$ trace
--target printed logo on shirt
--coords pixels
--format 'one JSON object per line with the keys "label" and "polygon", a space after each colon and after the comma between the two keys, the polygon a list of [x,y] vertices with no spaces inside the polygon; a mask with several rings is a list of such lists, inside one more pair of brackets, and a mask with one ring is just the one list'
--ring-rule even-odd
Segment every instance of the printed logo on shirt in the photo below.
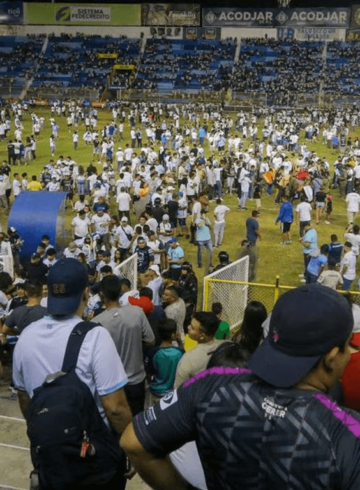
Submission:
{"label": "printed logo on shirt", "polygon": [[277,404],[267,398],[264,398],[264,400],[262,404],[262,407],[265,412],[265,417],[270,419],[273,417],[277,417],[284,418],[286,414],[287,410],[287,408]]}
{"label": "printed logo on shirt", "polygon": [[177,393],[176,389],[175,391],[167,395],[160,400],[160,406],[161,410],[165,410],[178,401]]}
{"label": "printed logo on shirt", "polygon": [[149,425],[152,422],[156,420],[156,417],[153,406],[149,408],[144,411],[144,413],[145,425]]}

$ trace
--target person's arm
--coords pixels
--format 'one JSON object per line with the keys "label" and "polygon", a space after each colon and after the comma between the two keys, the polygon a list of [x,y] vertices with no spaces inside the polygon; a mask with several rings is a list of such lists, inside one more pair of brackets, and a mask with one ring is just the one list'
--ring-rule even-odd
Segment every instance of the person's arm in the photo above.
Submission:
{"label": "person's arm", "polygon": [[20,408],[21,411],[24,417],[25,419],[26,417],[26,413],[29,407],[30,403],[30,398],[26,391],[20,390],[17,391],[18,395],[18,400]]}
{"label": "person's arm", "polygon": [[189,361],[189,356],[188,354],[184,354],[184,355],[179,362],[177,367],[175,379],[174,384],[174,389],[178,389],[181,385],[192,377],[194,373],[191,372]]}
{"label": "person's arm", "polygon": [[124,431],[126,427],[131,421],[132,416],[130,408],[127,401],[124,389],[120,389],[116,391],[107,395],[101,397],[101,401],[105,411],[105,413],[110,422],[111,425],[118,435],[122,436],[121,435]]}
{"label": "person's arm", "polygon": [[174,259],[174,258],[170,260],[168,260],[168,263],[171,264],[181,264],[184,258],[184,254],[183,256],[178,258],[179,259]]}
{"label": "person's arm", "polygon": [[141,311],[142,337],[143,342],[145,343],[145,347],[150,347],[154,346],[155,342],[155,336],[153,331],[144,312],[142,311]]}
{"label": "person's arm", "polygon": [[187,490],[189,485],[179,474],[170,461],[168,457],[162,458],[157,457],[145,449],[139,441],[134,431],[132,423],[128,425],[121,438],[120,445],[126,452],[131,462],[134,466],[136,470],[146,483],[156,490]]}

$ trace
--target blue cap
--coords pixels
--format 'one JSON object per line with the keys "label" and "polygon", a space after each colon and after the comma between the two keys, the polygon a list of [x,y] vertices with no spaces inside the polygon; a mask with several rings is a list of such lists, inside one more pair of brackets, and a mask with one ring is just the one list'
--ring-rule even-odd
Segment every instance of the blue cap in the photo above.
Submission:
{"label": "blue cap", "polygon": [[353,320],[352,311],[347,300],[334,290],[328,287],[316,284],[302,286],[284,293],[277,302],[272,312],[271,316],[268,336],[258,348],[250,359],[248,365],[252,372],[271,385],[281,388],[288,388],[294,386],[302,380],[322,357],[335,346],[339,346],[349,337],[353,327]]}
{"label": "blue cap", "polygon": [[80,304],[83,293],[88,283],[88,273],[86,267],[79,261],[73,258],[67,258],[58,261],[55,265],[51,267],[48,276],[48,300],[47,309],[50,315],[69,315],[74,313]]}

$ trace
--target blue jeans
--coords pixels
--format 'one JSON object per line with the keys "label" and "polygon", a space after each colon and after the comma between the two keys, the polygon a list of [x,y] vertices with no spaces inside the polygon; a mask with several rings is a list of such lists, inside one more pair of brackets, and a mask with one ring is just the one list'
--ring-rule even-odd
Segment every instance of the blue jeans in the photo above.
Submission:
{"label": "blue jeans", "polygon": [[202,265],[202,248],[206,248],[207,249],[208,259],[208,267],[210,266],[212,262],[212,258],[213,248],[211,238],[210,240],[202,241],[197,241],[198,250],[197,251],[197,258],[198,266],[201,267]]}
{"label": "blue jeans", "polygon": [[221,182],[220,181],[216,181],[215,186],[215,190],[216,196],[217,198],[221,198],[222,194]]}
{"label": "blue jeans", "polygon": [[306,284],[315,284],[317,282],[318,276],[315,275],[307,271],[305,273]]}
{"label": "blue jeans", "polygon": [[347,291],[349,291],[353,282],[354,281],[349,279],[343,278],[343,283],[342,290]]}

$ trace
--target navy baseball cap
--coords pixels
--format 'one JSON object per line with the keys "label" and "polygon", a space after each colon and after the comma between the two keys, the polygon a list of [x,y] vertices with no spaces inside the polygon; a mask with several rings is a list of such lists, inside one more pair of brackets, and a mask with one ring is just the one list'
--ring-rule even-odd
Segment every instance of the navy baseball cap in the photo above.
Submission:
{"label": "navy baseball cap", "polygon": [[272,312],[269,327],[269,335],[253,354],[248,363],[249,367],[259,378],[276,387],[283,388],[289,388],[301,381],[323,356],[334,347],[339,346],[350,336],[353,328],[353,317],[351,308],[347,300],[334,290],[325,286],[315,284],[300,286],[281,295]]}
{"label": "navy baseball cap", "polygon": [[81,301],[84,290],[87,286],[88,282],[88,273],[86,267],[79,260],[72,258],[68,258],[57,261],[55,265],[51,267],[48,276],[48,300],[47,309],[50,315],[69,315],[74,313],[77,309]]}

